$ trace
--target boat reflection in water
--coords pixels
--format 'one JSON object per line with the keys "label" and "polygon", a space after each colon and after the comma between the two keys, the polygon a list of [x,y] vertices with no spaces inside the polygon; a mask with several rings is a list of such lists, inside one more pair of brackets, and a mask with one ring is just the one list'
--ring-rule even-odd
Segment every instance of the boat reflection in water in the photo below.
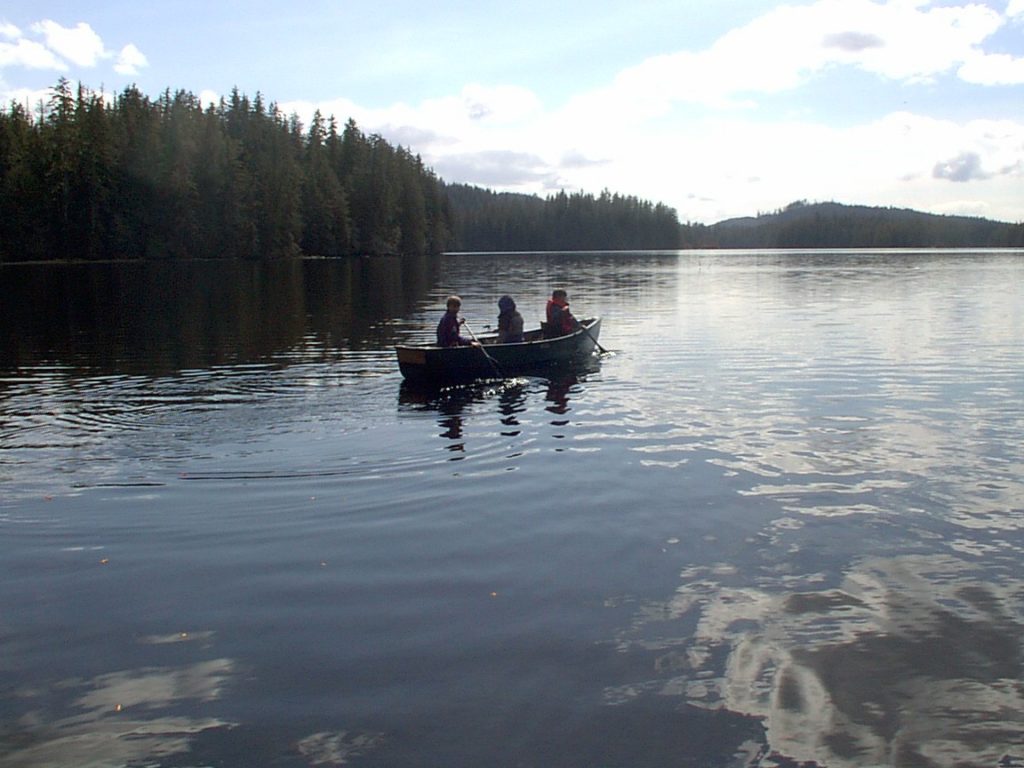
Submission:
{"label": "boat reflection in water", "polygon": [[486,419],[474,419],[476,425],[495,438],[529,440],[529,424],[524,422],[524,415],[543,406],[543,410],[555,416],[548,423],[559,430],[550,436],[559,439],[566,437],[564,428],[570,423],[567,415],[571,410],[570,399],[580,395],[588,377],[600,371],[600,357],[592,356],[578,363],[548,368],[546,376],[479,380],[471,383],[442,386],[427,382],[404,380],[400,387],[398,398],[400,410],[414,413],[431,412],[437,414],[438,436],[450,441],[446,448],[452,453],[451,460],[463,459],[466,449],[466,412],[485,404],[496,403],[497,425]]}

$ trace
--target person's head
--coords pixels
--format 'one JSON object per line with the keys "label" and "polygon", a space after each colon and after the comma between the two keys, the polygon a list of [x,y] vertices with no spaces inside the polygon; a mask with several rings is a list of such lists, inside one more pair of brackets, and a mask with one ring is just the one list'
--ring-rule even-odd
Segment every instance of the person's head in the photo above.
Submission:
{"label": "person's head", "polygon": [[453,313],[457,313],[461,307],[462,302],[460,297],[456,295],[452,295],[448,297],[446,304],[447,311]]}
{"label": "person's head", "polygon": [[503,295],[498,302],[499,311],[502,313],[514,311],[516,307],[514,300],[509,295]]}
{"label": "person's head", "polygon": [[567,300],[567,292],[563,289],[555,289],[552,293],[552,299],[556,301],[561,301],[563,302]]}

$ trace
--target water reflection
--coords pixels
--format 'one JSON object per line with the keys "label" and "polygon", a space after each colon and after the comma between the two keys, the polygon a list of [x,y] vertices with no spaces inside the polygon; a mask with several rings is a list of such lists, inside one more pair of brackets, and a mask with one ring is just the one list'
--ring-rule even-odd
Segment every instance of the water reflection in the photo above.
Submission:
{"label": "water reflection", "polygon": [[[500,423],[504,426],[516,426],[516,413],[522,412],[526,397],[526,380],[522,379],[483,381],[470,384],[434,387],[403,382],[399,391],[399,408],[438,414],[437,423],[441,430],[439,436],[451,441],[445,449],[455,455],[450,460],[462,460],[465,449],[463,412],[475,404],[483,404],[492,399],[497,400]],[[518,435],[519,431],[502,431],[501,436],[512,437]]]}
{"label": "water reflection", "polygon": [[507,429],[500,434],[505,437],[516,437],[521,433],[519,415],[526,411],[526,389],[525,384],[520,383],[503,390],[499,395],[499,411],[502,415],[501,422]]}
{"label": "water reflection", "polygon": [[325,732],[316,733],[304,738],[297,743],[297,749],[307,760],[310,766],[344,766],[380,745],[384,739],[384,735],[379,733],[351,733],[347,731]]}
{"label": "water reflection", "polygon": [[60,714],[44,709],[51,692],[34,689],[20,692],[17,702],[24,708],[18,719],[17,733],[4,733],[2,765],[12,768],[46,765],[59,768],[88,765],[136,765],[189,752],[194,738],[204,733],[232,728],[236,724],[214,717],[199,717],[180,714],[182,707],[194,707],[219,700],[225,683],[236,674],[234,661],[220,658],[176,668],[150,668],[112,672],[87,680],[68,680],[57,683],[53,688],[63,698],[76,691],[80,694],[69,706],[70,713]]}
{"label": "water reflection", "polygon": [[[658,678],[606,692],[610,702],[628,701],[648,691],[679,698],[689,705],[732,710],[763,718],[767,742],[776,757],[842,768],[867,765],[1008,765],[1024,758],[1019,738],[1024,724],[1021,635],[1024,628],[1019,600],[1024,582],[995,583],[968,561],[951,557],[911,556],[894,558],[866,558],[849,569],[838,586],[786,590],[786,578],[748,587],[734,566],[724,564],[685,570],[683,584],[669,603],[646,605],[618,640],[623,653],[649,655]],[[692,633],[674,636],[673,628],[695,627]]]}
{"label": "water reflection", "polygon": [[0,371],[56,362],[97,372],[154,376],[213,366],[295,359],[297,350],[303,359],[334,359],[343,351],[376,350],[395,342],[394,318],[408,315],[422,299],[439,267],[438,259],[425,257],[385,257],[370,259],[286,259],[262,262],[175,262],[3,265],[0,283]]}
{"label": "water reflection", "polygon": [[[545,395],[545,401],[552,403],[545,409],[553,414],[564,415],[569,411],[569,393],[571,388],[576,382],[576,378],[570,378],[550,381]],[[567,422],[551,422],[560,425]]]}
{"label": "water reflection", "polygon": [[[427,261],[394,284],[393,261],[228,267],[239,293],[199,274],[158,281],[88,269],[40,305],[56,321],[49,327],[1,280],[2,358],[18,368],[0,379],[0,623],[0,657],[16,682],[0,693],[0,764],[242,765],[269,746],[274,765],[488,765],[523,761],[546,765],[855,766],[1020,765],[1024,714],[1022,523],[1024,506],[1021,261],[1012,258],[747,255],[453,257],[436,280]],[[487,382],[427,393],[401,385],[390,343],[432,333],[437,301],[458,287],[470,317],[493,317],[493,299],[509,290],[538,313],[551,282],[567,282],[579,303],[596,307],[621,354],[605,359],[601,371]],[[129,548],[142,563],[118,623],[141,640],[128,656],[88,619],[121,607],[69,554],[120,558]],[[133,314],[174,299],[198,312],[130,326]],[[231,319],[201,315],[223,302]],[[7,346],[22,318],[27,335]],[[281,278],[282,300],[266,295]]]}
{"label": "water reflection", "polygon": [[[238,663],[225,657],[174,667],[150,667],[111,672],[88,679],[67,679],[49,686],[21,690],[8,700],[0,699],[5,712],[18,714],[0,727],[0,763],[6,768],[80,768],[87,765],[106,766],[185,764],[212,764],[204,752],[219,756],[211,759],[218,764],[225,754],[242,753],[253,759],[251,725],[213,715],[203,716],[184,714],[189,711],[212,712],[225,709],[225,689],[239,679]],[[381,745],[384,734],[347,730],[321,731],[294,739],[294,750],[306,766],[341,766]],[[190,642],[195,638],[212,639],[212,632],[166,634],[143,641],[158,644]]]}
{"label": "water reflection", "polygon": [[[501,450],[507,459],[517,459],[541,436],[560,441],[570,437],[572,399],[582,395],[588,376],[600,370],[600,361],[596,360],[583,367],[555,371],[547,377],[522,377],[504,380],[490,380],[455,386],[434,387],[402,382],[398,397],[400,413],[421,414],[434,414],[440,431],[436,434],[449,442],[444,447],[452,461],[464,460],[470,452],[470,437],[467,433],[467,418],[473,423],[472,452],[485,457]],[[552,416],[543,424],[530,416],[542,412]],[[493,422],[481,416],[492,412],[496,418]],[[558,446],[555,451],[565,450],[565,446]]]}

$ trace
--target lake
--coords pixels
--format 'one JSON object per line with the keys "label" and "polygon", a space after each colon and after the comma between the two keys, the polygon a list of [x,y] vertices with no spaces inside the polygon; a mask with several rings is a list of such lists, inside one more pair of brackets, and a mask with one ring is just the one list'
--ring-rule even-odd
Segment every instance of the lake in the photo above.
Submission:
{"label": "lake", "polygon": [[[527,767],[1024,766],[1024,251],[779,251],[488,255],[235,263],[6,265],[0,271],[0,766]],[[431,339],[448,293],[460,293],[469,328],[478,334],[496,323],[498,297],[511,293],[532,328],[552,287],[566,286],[576,316],[601,315],[603,356],[586,370],[430,391],[403,386],[392,345]]]}

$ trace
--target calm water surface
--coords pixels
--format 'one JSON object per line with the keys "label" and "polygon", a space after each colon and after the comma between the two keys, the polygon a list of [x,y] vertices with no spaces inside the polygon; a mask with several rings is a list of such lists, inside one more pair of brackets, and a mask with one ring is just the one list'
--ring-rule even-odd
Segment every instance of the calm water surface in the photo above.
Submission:
{"label": "calm water surface", "polygon": [[[392,766],[1022,766],[1024,761],[1024,258],[1021,252],[766,252],[525,255],[236,264],[5,266],[0,272],[0,766]],[[510,292],[532,326],[552,285],[566,285],[577,315],[602,314],[605,355],[593,370],[428,392],[403,388],[391,346],[430,338],[448,292],[458,292],[475,333],[495,322],[497,297]]]}

